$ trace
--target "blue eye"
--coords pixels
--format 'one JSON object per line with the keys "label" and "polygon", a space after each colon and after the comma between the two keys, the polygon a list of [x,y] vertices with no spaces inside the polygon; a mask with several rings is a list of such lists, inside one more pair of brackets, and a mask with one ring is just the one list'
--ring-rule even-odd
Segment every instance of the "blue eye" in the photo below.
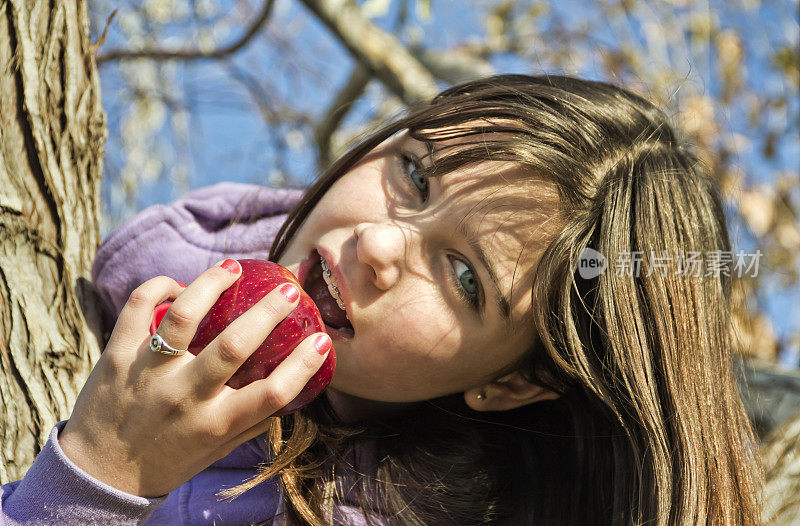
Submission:
{"label": "blue eye", "polygon": [[[480,302],[480,288],[477,276],[472,267],[465,260],[453,257],[449,257],[451,264],[447,273],[450,281],[459,299],[475,311],[479,310]],[[418,160],[405,152],[396,156],[400,171],[404,176],[404,184],[409,188],[419,193],[423,202],[427,202],[429,195],[429,180],[416,172],[420,165]]]}
{"label": "blue eye", "polygon": [[461,260],[453,258],[453,265],[451,265],[453,272],[450,274],[458,295],[464,301],[473,308],[477,308],[479,300],[479,287],[477,277],[471,267]]}
{"label": "blue eye", "polygon": [[[400,155],[400,159],[401,169],[407,177],[407,179],[419,193],[423,201],[423,202],[427,201],[429,192],[429,185],[428,180],[417,173],[418,163],[416,160],[404,153]],[[409,165],[413,168],[409,170]]]}

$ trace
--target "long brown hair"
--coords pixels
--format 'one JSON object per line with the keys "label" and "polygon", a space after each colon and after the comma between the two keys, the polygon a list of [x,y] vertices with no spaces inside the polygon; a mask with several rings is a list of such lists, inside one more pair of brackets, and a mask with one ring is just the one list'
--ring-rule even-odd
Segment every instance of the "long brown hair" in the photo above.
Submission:
{"label": "long brown hair", "polygon": [[[290,524],[330,524],[332,503],[343,500],[343,480],[353,473],[358,504],[367,516],[373,511],[392,524],[421,525],[692,524],[758,524],[763,480],[757,447],[732,374],[730,312],[731,277],[725,272],[686,272],[680,255],[732,250],[717,184],[678,137],[662,112],[640,96],[609,84],[562,76],[500,75],[454,86],[366,136],[315,181],[279,231],[269,257],[276,262],[297,229],[332,183],[383,141],[405,128],[417,140],[435,143],[457,137],[477,138],[421,170],[423,176],[434,176],[487,160],[514,162],[530,174],[529,192],[535,196],[544,179],[557,188],[559,230],[551,236],[535,271],[531,318],[538,336],[518,366],[530,381],[560,391],[561,398],[502,412],[474,412],[466,406],[461,393],[419,403],[411,415],[353,425],[337,424],[324,396],[302,411],[275,419],[269,435],[271,462],[257,477],[224,495],[232,496],[274,476],[280,477]],[[588,247],[607,258],[607,270],[584,280],[578,268]],[[614,265],[624,253],[639,257],[631,272],[621,271]],[[357,452],[366,445],[373,449],[373,463],[360,461]]]}

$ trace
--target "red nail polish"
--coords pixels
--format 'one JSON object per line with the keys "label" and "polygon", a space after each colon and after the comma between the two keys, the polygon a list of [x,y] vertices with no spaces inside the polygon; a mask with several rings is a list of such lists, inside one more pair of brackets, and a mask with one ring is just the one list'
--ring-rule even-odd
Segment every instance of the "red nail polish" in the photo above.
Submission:
{"label": "red nail polish", "polygon": [[185,283],[181,282],[177,282],[178,285],[184,288],[188,287],[187,286]]}
{"label": "red nail polish", "polygon": [[331,337],[326,334],[320,334],[315,341],[315,347],[317,351],[320,355],[324,355],[330,350],[332,343]]}
{"label": "red nail polish", "polygon": [[299,296],[299,291],[296,286],[290,283],[285,283],[278,291],[290,302],[294,302]]}
{"label": "red nail polish", "polygon": [[220,266],[225,269],[232,273],[238,273],[240,269],[240,265],[236,260],[232,259],[226,259]]}

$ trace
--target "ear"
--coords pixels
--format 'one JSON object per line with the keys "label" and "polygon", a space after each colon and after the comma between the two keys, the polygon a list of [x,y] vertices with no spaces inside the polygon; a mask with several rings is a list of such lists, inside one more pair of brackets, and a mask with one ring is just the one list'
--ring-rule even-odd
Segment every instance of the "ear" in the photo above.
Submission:
{"label": "ear", "polygon": [[[561,395],[545,387],[533,384],[524,379],[518,370],[488,384],[465,391],[464,395],[466,404],[472,409],[478,411],[503,411],[517,408],[528,404],[546,400],[556,400]],[[485,398],[479,399],[478,394],[485,394]]]}

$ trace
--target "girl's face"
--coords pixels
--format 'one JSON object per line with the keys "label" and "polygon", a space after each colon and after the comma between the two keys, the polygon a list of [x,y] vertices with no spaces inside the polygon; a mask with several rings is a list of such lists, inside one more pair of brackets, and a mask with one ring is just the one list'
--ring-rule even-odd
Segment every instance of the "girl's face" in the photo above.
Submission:
{"label": "girl's face", "polygon": [[412,139],[404,131],[385,141],[333,185],[307,217],[278,262],[297,275],[302,262],[317,252],[323,255],[337,280],[354,336],[333,335],[337,365],[330,387],[341,393],[375,401],[411,403],[476,388],[498,378],[502,370],[521,357],[533,341],[534,333],[526,318],[529,314],[533,269],[544,247],[536,228],[542,224],[541,207],[521,185],[514,187],[514,170],[508,163],[488,162],[437,178],[423,179],[415,171],[415,161],[428,152],[426,144]]}

